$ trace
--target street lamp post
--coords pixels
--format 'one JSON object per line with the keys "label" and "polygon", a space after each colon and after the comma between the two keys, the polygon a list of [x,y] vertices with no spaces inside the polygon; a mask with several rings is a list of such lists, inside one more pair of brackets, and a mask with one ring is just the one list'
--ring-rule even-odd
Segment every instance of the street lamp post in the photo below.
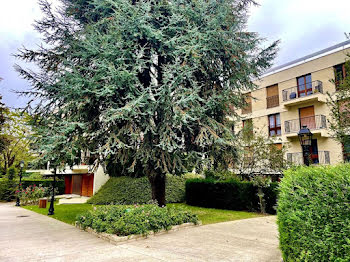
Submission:
{"label": "street lamp post", "polygon": [[303,154],[304,165],[309,166],[310,164],[310,149],[312,141],[312,137],[313,135],[308,127],[304,125],[300,130],[298,134],[299,140],[302,148]]}
{"label": "street lamp post", "polygon": [[[18,190],[21,191],[22,182],[21,184],[21,182],[23,169],[24,165],[24,161],[22,161],[24,160],[20,161],[20,168],[19,179],[20,177],[19,181],[19,185]],[[20,206],[20,201],[19,194],[17,194],[16,202],[16,206]]]}
{"label": "street lamp post", "polygon": [[49,215],[54,215],[54,205],[55,195],[55,191],[56,175],[56,170],[57,170],[55,166],[54,169],[53,179],[52,188],[52,195],[49,209],[48,214]]}

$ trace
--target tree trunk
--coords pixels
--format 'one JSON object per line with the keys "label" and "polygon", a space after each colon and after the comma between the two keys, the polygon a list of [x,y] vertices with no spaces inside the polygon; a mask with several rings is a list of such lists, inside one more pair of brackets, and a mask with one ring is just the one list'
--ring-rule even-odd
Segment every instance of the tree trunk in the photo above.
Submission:
{"label": "tree trunk", "polygon": [[158,201],[157,202],[160,207],[162,207],[166,205],[165,192],[165,187],[166,177],[164,174],[157,172],[150,176],[148,177],[151,185],[152,193],[152,200]]}

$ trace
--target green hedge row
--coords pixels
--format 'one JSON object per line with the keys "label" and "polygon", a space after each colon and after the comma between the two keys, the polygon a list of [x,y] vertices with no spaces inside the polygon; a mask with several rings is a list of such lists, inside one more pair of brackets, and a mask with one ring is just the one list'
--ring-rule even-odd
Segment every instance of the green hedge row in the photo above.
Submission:
{"label": "green hedge row", "polygon": [[[100,189],[95,195],[88,200],[88,203],[93,204],[136,204],[134,203],[143,204],[148,203],[152,200],[151,195],[151,189],[150,184],[147,177],[136,178],[126,177],[111,177]],[[166,179],[166,202],[171,203],[184,202],[185,196],[185,178],[174,176],[168,175]]]}
{"label": "green hedge row", "polygon": [[[259,203],[259,199],[257,195],[257,187],[254,186],[252,182],[235,180],[219,181],[208,179],[192,179],[186,181],[186,203],[190,205],[212,208],[235,210],[260,211]],[[273,214],[276,212],[275,208],[278,190],[277,191],[278,184],[274,181],[270,187],[264,189],[266,205],[266,212]]]}
{"label": "green hedge row", "polygon": [[320,167],[302,167],[295,169],[286,171],[285,175],[280,184],[280,191],[278,203],[278,223],[280,235],[280,247],[282,251],[284,261],[334,261],[341,262],[350,261],[350,164],[344,165]]}
{"label": "green hedge row", "polygon": [[[17,189],[19,180],[13,180],[1,179],[0,182],[0,201],[11,201],[15,199],[15,190]],[[52,183],[52,180],[48,179],[46,180],[22,180],[22,188],[24,189],[31,185],[37,185],[37,187],[40,183],[43,187],[51,187]],[[58,189],[58,194],[64,194],[65,186],[65,184],[63,180],[59,180],[55,182]]]}
{"label": "green hedge row", "polygon": [[[26,188],[31,185],[35,185],[37,186],[41,185],[44,187],[51,187],[52,185],[52,179],[49,179],[45,180],[26,180],[22,181],[22,187],[25,188]],[[58,194],[64,194],[65,188],[65,184],[64,180],[57,180],[55,186],[58,190]]]}

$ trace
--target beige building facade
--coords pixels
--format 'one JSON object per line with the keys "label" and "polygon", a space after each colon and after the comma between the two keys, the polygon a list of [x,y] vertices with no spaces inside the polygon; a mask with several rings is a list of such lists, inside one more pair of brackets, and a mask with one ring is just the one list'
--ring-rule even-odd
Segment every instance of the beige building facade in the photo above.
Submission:
{"label": "beige building facade", "polygon": [[336,91],[336,84],[330,80],[345,74],[344,63],[348,58],[347,54],[350,53],[350,40],[336,45],[278,67],[270,69],[256,82],[259,88],[247,94],[248,106],[241,111],[241,116],[243,120],[242,127],[247,121],[251,123],[255,132],[258,132],[265,136],[270,136],[276,145],[280,148],[283,144],[287,146],[287,153],[286,158],[290,161],[296,164],[304,164],[301,146],[298,137],[298,132],[302,126],[307,126],[311,131],[313,135],[312,145],[310,150],[311,160],[313,164],[335,164],[343,161],[343,152],[342,145],[333,138],[329,128],[330,114],[330,109],[327,104],[328,94],[334,94]]}

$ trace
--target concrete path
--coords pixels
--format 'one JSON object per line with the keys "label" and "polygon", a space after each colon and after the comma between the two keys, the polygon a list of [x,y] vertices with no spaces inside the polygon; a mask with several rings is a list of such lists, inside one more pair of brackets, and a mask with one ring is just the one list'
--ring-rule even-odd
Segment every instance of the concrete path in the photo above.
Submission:
{"label": "concrete path", "polygon": [[276,224],[273,216],[235,221],[190,228],[142,240],[122,244],[115,246],[88,233],[69,225],[51,218],[17,207],[12,204],[6,204],[0,203],[0,262],[12,261],[91,261],[95,262],[102,261],[221,261],[232,261],[267,262],[282,261],[278,247],[278,237]]}

